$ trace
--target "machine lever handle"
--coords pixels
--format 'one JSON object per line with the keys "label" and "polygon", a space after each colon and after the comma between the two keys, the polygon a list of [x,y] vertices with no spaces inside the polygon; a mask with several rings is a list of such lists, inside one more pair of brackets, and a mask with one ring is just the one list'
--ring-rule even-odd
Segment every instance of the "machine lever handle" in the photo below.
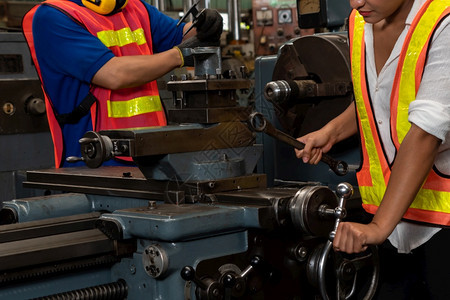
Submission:
{"label": "machine lever handle", "polygon": [[333,241],[335,237],[337,229],[340,223],[346,216],[346,202],[353,194],[353,188],[351,184],[344,182],[339,184],[338,185],[336,189],[336,193],[339,198],[338,208],[337,206],[334,210],[334,215],[336,218],[335,224],[334,225],[334,229],[330,232],[329,237],[329,241]]}
{"label": "machine lever handle", "polygon": [[84,161],[84,158],[82,157],[70,156],[66,158],[66,161],[69,163],[75,163],[80,161]]}
{"label": "machine lever handle", "polygon": [[[249,127],[254,131],[259,132],[263,132],[271,136],[296,148],[300,150],[304,149],[305,144],[301,142],[289,135],[275,128],[271,123],[267,121],[262,114],[258,112],[255,112],[250,115],[249,122]],[[345,161],[337,160],[326,154],[323,154],[321,160],[323,162],[327,164],[336,175],[343,176],[348,173],[348,165]]]}
{"label": "machine lever handle", "polygon": [[199,287],[204,290],[207,290],[208,287],[209,286],[196,276],[196,272],[194,268],[191,266],[186,266],[184,267],[183,267],[180,273],[181,277],[186,281],[192,281]]}
{"label": "machine lever handle", "polygon": [[180,274],[183,279],[187,281],[193,281],[197,286],[196,294],[198,299],[224,299],[223,297],[224,293],[224,289],[223,284],[211,278],[207,277],[203,277],[203,279],[198,278],[195,269],[191,266],[184,266],[181,271]]}

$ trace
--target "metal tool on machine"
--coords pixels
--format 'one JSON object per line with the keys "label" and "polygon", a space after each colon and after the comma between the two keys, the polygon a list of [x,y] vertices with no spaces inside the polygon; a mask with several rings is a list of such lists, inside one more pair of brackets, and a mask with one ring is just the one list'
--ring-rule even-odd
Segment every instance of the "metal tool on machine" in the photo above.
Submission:
{"label": "metal tool on machine", "polygon": [[[300,150],[304,149],[305,144],[299,141],[285,133],[277,129],[268,121],[264,117],[261,113],[257,112],[253,112],[249,118],[249,124],[252,130],[259,132],[263,132]],[[321,160],[329,166],[333,171],[336,175],[343,176],[348,173],[348,165],[346,162],[334,159],[330,156],[326,154],[323,154]]]}
{"label": "metal tool on machine", "polygon": [[192,15],[192,25],[183,33],[183,37],[189,32],[191,31],[193,27],[197,24],[199,16],[203,11],[203,10],[199,12],[197,8],[197,6],[200,2],[200,0],[199,0],[191,6],[186,12],[182,18],[178,21],[177,26],[186,21],[190,14]]}
{"label": "metal tool on machine", "polygon": [[270,82],[264,87],[264,95],[267,100],[275,104],[290,103],[297,101],[304,101],[309,98],[310,99],[318,97],[345,96],[349,94],[352,90],[352,86],[351,82],[336,82],[318,83],[312,80],[304,79],[306,80],[278,80]]}

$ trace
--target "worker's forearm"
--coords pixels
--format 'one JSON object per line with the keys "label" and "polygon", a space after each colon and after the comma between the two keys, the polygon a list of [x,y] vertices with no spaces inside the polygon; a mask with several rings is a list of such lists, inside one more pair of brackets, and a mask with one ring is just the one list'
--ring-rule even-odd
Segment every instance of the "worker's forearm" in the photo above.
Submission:
{"label": "worker's forearm", "polygon": [[403,216],[415,198],[423,183],[432,168],[440,143],[439,139],[427,133],[413,124],[410,130],[404,139],[399,150],[394,163],[387,189],[382,202],[372,222],[379,227],[385,238],[387,238]]}
{"label": "worker's forearm", "polygon": [[124,88],[139,86],[159,78],[175,68],[181,65],[181,59],[179,51],[175,49],[172,49],[164,52],[152,55],[127,56],[119,57],[114,57],[103,66],[95,75],[92,81],[95,85],[101,86],[105,88],[114,90]]}
{"label": "worker's forearm", "polygon": [[323,129],[329,132],[329,135],[333,137],[334,140],[333,143],[334,144],[343,140],[357,133],[357,123],[356,118],[355,103],[351,103],[347,109],[337,117],[329,122]]}

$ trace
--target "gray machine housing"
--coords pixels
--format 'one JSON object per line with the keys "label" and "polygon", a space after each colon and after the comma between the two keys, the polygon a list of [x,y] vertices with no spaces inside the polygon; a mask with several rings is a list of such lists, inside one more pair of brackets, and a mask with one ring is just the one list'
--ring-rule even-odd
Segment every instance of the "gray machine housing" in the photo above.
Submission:
{"label": "gray machine housing", "polygon": [[29,189],[22,186],[27,170],[47,168],[54,167],[53,146],[45,112],[45,104],[40,82],[33,64],[28,47],[21,32],[0,32],[0,144],[4,147],[0,159],[0,202],[20,198],[43,195],[50,192],[48,191]]}

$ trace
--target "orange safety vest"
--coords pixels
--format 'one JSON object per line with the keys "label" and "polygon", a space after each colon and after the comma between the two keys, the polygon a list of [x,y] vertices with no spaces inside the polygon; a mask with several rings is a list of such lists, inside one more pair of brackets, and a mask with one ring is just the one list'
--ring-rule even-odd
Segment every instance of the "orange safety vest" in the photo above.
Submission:
{"label": "orange safety vest", "polygon": [[[63,11],[96,37],[118,57],[133,55],[153,55],[149,15],[143,3],[138,0],[130,0],[123,10],[113,15],[105,16],[96,13],[71,1],[63,0],[48,0],[43,3]],[[90,91],[97,100],[95,104],[91,106],[90,110],[92,122],[92,128],[97,131],[114,129],[156,126],[163,126],[167,124],[166,119],[159,95],[156,80],[138,87],[121,89],[115,91],[92,85]],[[47,114],[55,150],[55,163],[57,167],[61,165],[63,152],[63,140],[61,128],[56,119],[56,114],[52,106],[52,101],[46,93],[35,51],[32,30],[32,24],[34,13],[41,3],[30,10],[23,19],[23,29],[33,60],[42,83],[46,101]]]}
{"label": "orange safety vest", "polygon": [[[352,74],[362,148],[362,165],[357,174],[358,183],[361,194],[364,209],[368,212],[374,214],[378,208],[385,192],[391,173],[390,165],[386,158],[378,132],[370,98],[368,94],[365,67],[364,19],[355,9],[351,14],[349,21],[349,31]],[[390,102],[391,110],[391,136],[397,151],[411,125],[408,121],[408,109],[411,102],[415,99],[422,77],[428,49],[433,32],[440,21],[450,13],[450,0],[429,0],[421,9],[413,21],[403,45],[392,89]],[[426,223],[450,226],[450,176],[440,174],[433,168],[403,218]]]}

